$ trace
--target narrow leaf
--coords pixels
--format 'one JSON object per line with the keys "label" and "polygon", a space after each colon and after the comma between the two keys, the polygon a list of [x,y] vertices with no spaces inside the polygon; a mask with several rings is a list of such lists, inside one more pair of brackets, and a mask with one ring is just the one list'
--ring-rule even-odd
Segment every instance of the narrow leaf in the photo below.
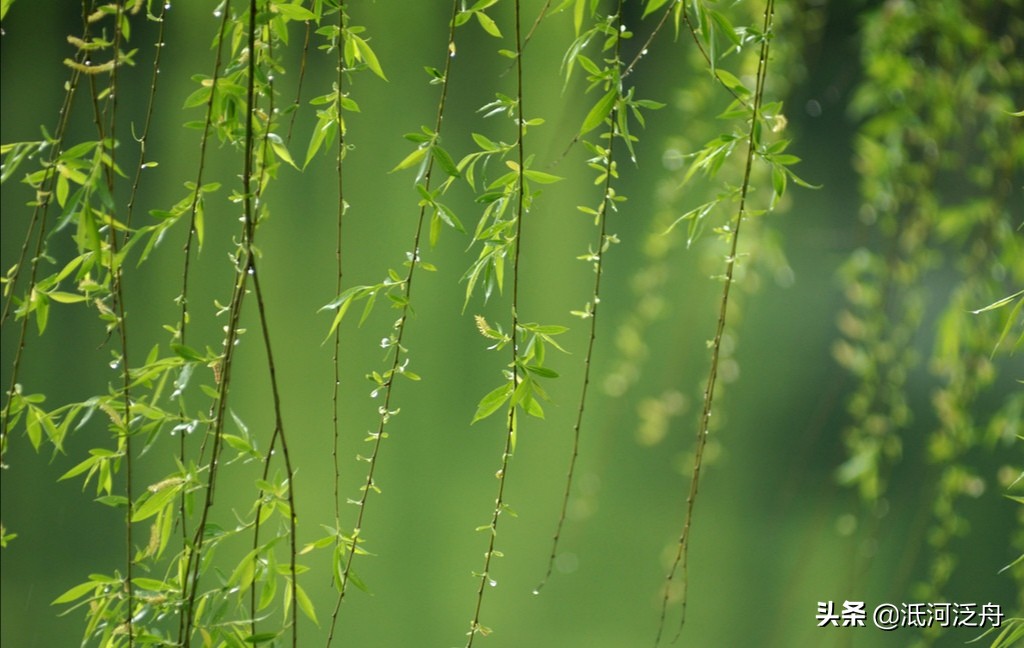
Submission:
{"label": "narrow leaf", "polygon": [[581,136],[592,130],[601,124],[610,113],[616,101],[618,96],[615,90],[611,90],[592,108],[584,120],[579,133]]}
{"label": "narrow leaf", "polygon": [[507,383],[493,390],[482,398],[478,405],[477,409],[471,424],[476,422],[489,416],[499,409],[509,398],[512,394],[512,387],[511,383]]}
{"label": "narrow leaf", "polygon": [[392,173],[396,171],[412,167],[422,161],[427,154],[428,148],[423,147],[418,148],[408,155],[397,165],[390,171]]}

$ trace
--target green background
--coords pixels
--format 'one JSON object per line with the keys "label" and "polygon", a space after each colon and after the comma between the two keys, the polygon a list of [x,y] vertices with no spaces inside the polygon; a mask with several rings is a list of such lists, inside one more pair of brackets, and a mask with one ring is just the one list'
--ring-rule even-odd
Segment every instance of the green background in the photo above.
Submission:
{"label": "green background", "polygon": [[[546,188],[524,223],[520,304],[522,319],[573,327],[549,362],[562,376],[548,383],[547,420],[523,422],[505,498],[518,515],[501,520],[494,588],[485,593],[482,622],[495,629],[486,646],[650,646],[657,628],[661,586],[681,527],[696,424],[716,317],[722,247],[710,233],[689,251],[674,237],[661,293],[644,295],[636,286],[664,191],[681,174],[662,161],[667,148],[715,136],[685,131],[687,88],[704,87],[707,78],[685,63],[689,37],[661,36],[635,74],[638,96],[668,103],[639,131],[638,165],[619,161],[625,204],[608,225],[623,241],[608,252],[592,384],[575,487],[554,576],[539,596],[530,594],[543,575],[569,458],[588,327],[567,313],[588,301],[593,273],[578,257],[595,235],[591,221],[574,208],[600,199],[579,145],[560,160],[589,104],[579,77],[563,91],[557,68],[572,21],[563,13],[544,23],[527,51],[526,113],[548,120],[526,142],[546,168],[570,179]],[[854,381],[831,357],[843,295],[836,269],[857,247],[878,245],[878,235],[861,223],[851,143],[857,126],[846,107],[859,79],[859,3],[811,3],[779,28],[786,69],[768,69],[791,83],[784,97],[793,152],[805,159],[796,171],[823,190],[798,189],[754,236],[778,236],[789,263],[773,274],[762,267],[737,284],[730,371],[723,372],[690,549],[690,597],[683,646],[907,646],[916,633],[815,627],[818,601],[915,602],[912,585],[926,573],[933,467],[925,464],[919,442],[931,427],[928,374],[921,367],[908,384],[917,412],[880,519],[865,514],[854,493],[836,484],[835,468],[843,462],[844,400]],[[507,296],[463,306],[461,275],[475,255],[466,236],[446,229],[437,248],[421,252],[439,271],[417,274],[406,346],[421,383],[398,382],[394,397],[402,412],[390,423],[364,528],[371,556],[355,563],[372,594],[352,590],[341,612],[338,646],[455,646],[468,626],[487,538],[473,529],[489,521],[504,435],[500,416],[469,425],[477,400],[500,383],[505,357],[488,353],[471,315],[507,325]],[[332,316],[317,310],[334,297],[335,184],[332,161],[323,152],[304,174],[285,167],[270,191],[271,217],[260,229],[261,265],[295,474],[300,544],[317,538],[333,517],[330,421],[331,348],[323,342]],[[418,201],[409,172],[387,173],[412,147],[400,135],[432,122],[438,91],[427,84],[422,65],[442,65],[447,3],[380,1],[352,8],[353,22],[366,26],[389,83],[362,72],[348,88],[362,111],[349,116],[343,283],[347,286],[377,282],[409,250]],[[12,436],[2,479],[3,524],[18,536],[3,552],[0,640],[8,646],[72,646],[81,638],[82,612],[62,616],[49,602],[93,572],[120,569],[124,554],[121,518],[73,480],[55,481],[92,447],[110,443],[103,425],[94,422],[69,439],[66,454],[34,453],[19,429]],[[179,108],[195,87],[189,75],[211,71],[216,22],[207,3],[178,3],[170,9],[150,156],[160,167],[146,171],[138,217],[176,202],[195,173],[199,135],[180,126],[201,112]],[[63,37],[81,30],[73,2],[16,2],[4,22],[2,40],[2,142],[29,140],[55,122],[71,48]],[[55,309],[45,338],[31,332],[19,383],[48,395],[48,406],[85,398],[118,383],[106,335],[91,309],[66,305]],[[955,542],[960,564],[947,590],[951,602],[1001,603],[1008,615],[1017,595],[1011,577],[996,572],[1013,559],[1014,510],[994,479],[1006,456],[976,459],[988,488],[963,506],[971,531]],[[507,60],[494,54],[511,32],[507,7],[493,11],[507,37],[500,45],[472,24],[461,31],[444,144],[457,158],[472,149],[471,130],[511,139],[506,123],[483,122],[475,109],[513,86]],[[380,341],[396,315],[381,305],[362,327],[346,319],[342,346],[342,495],[355,496],[365,468],[353,458],[377,416],[365,374],[384,365]],[[132,350],[138,359],[167,337],[160,325],[176,322],[183,228],[165,240],[149,264],[125,280]],[[226,258],[239,214],[223,189],[208,201],[207,244],[193,267],[194,338],[216,346],[220,321],[212,319],[213,299],[228,300],[232,273]],[[265,440],[273,419],[253,302],[248,304],[230,405]],[[142,122],[148,92],[153,26],[139,24],[132,37],[140,62],[121,83],[122,139]],[[625,344],[616,332],[631,314],[657,308],[634,384],[608,389]],[[2,196],[3,269],[13,264],[26,231],[28,190],[8,182]],[[229,522],[231,506],[246,511],[256,466],[236,466],[219,489],[217,511]],[[325,627],[334,598],[325,558],[313,554],[304,584]],[[225,146],[212,148],[206,177],[232,184],[241,170],[240,156]],[[334,72],[328,57],[314,54],[305,81],[305,97],[327,92]],[[472,229],[478,209],[465,185],[453,190],[455,210]],[[150,456],[138,484],[155,481],[173,467],[170,457]],[[307,111],[297,121],[293,155],[300,158],[313,123]],[[4,325],[3,380],[9,381],[15,325]],[[86,104],[80,106],[71,141],[93,137]],[[303,619],[301,645],[319,645],[324,632]],[[295,68],[288,68],[279,99],[283,106],[294,96]],[[959,645],[978,631],[950,631],[941,645]],[[915,341],[927,357],[932,333],[929,324]],[[932,302],[942,299],[942,284],[922,285]],[[1004,379],[988,397],[995,402],[1013,387]],[[74,251],[66,239],[50,250],[56,256]],[[696,203],[685,199],[668,204],[678,214]],[[135,159],[135,148],[125,145],[120,160]]]}

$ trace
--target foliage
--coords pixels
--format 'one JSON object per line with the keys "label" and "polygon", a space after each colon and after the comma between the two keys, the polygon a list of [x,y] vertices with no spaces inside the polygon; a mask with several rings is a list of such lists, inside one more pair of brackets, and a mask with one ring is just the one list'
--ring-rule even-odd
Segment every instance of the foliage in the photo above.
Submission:
{"label": "foliage", "polygon": [[[214,646],[344,644],[359,617],[343,614],[351,587],[371,593],[380,528],[372,515],[405,496],[384,498],[383,476],[394,474],[384,442],[414,429],[400,414],[424,392],[447,403],[446,427],[469,428],[500,446],[495,471],[471,456],[466,469],[495,478],[495,501],[486,513],[465,646],[490,634],[493,597],[520,486],[539,477],[513,463],[567,397],[571,404],[568,466],[552,500],[554,531],[537,595],[555,576],[579,491],[579,462],[600,432],[592,386],[605,362],[604,396],[620,396],[645,373],[646,341],[682,263],[669,253],[681,246],[699,253],[722,291],[706,307],[712,326],[685,335],[707,340],[706,372],[699,388],[673,376],[649,442],[659,444],[675,411],[671,394],[698,393],[702,405],[680,438],[694,439],[685,495],[676,499],[681,533],[654,562],[667,568],[663,590],[651,582],[651,633],[659,644],[676,607],[682,634],[689,595],[691,540],[701,476],[731,406],[720,388],[736,370],[733,348],[740,331],[736,289],[756,285],[758,271],[788,269],[767,215],[787,208],[791,186],[816,187],[798,174],[783,103],[799,38],[790,9],[776,14],[775,2],[453,0],[433,23],[415,26],[435,40],[431,50],[387,57],[407,45],[377,12],[344,0],[224,0],[197,25],[169,2],[82,3],[55,125],[1,146],[3,184],[28,195],[20,248],[5,256],[3,323],[5,381],[0,451],[4,467],[18,444],[71,463],[49,477],[75,483],[120,520],[105,538],[123,554],[117,562],[71,576],[52,605],[83,617],[82,645]],[[1005,44],[1024,37],[1019,17],[1001,21],[995,38],[976,25],[1004,12],[993,3],[925,11],[914,2],[890,2],[870,14],[864,28],[864,83],[855,99],[863,219],[881,243],[855,251],[841,272],[848,299],[834,356],[855,378],[838,481],[856,487],[870,508],[880,506],[906,447],[915,405],[908,388],[921,366],[919,334],[933,307],[920,285],[942,271],[953,277],[928,354],[933,424],[923,458],[937,470],[929,531],[930,567],[916,594],[943,598],[968,523],[959,510],[983,482],[969,455],[1002,450],[1018,436],[1024,398],[1002,388],[1003,360],[1021,349],[1024,266],[1011,211],[1023,154],[1015,93],[1024,83],[1024,69]],[[33,371],[67,326],[73,320],[103,348],[98,381],[86,366],[78,397]],[[297,262],[280,251],[277,223],[314,233],[324,217],[316,199],[285,190],[296,178],[331,177],[332,287],[320,281],[317,234]],[[463,401],[456,379],[431,376],[420,368],[437,349],[422,321],[450,294],[463,311],[458,350],[445,349],[446,362],[468,377],[480,365],[492,376]],[[210,43],[205,71],[190,70],[183,135],[198,152],[179,161],[157,123],[169,106],[166,50],[203,49]],[[399,125],[363,112],[381,86],[410,78],[413,69],[433,105],[402,107],[416,126]],[[283,265],[304,263],[310,271],[286,293],[314,293],[322,314],[283,317],[273,285]],[[648,216],[635,178],[672,119],[655,216]],[[539,234],[566,194],[583,217],[582,237],[562,245]],[[283,369],[300,338],[315,338],[332,374],[289,375]],[[403,215],[391,220],[392,197],[359,191],[372,174],[404,182]],[[330,414],[310,426],[295,391],[334,380],[319,406]],[[645,308],[615,303],[613,268],[627,266]],[[685,78],[669,89],[644,80],[666,60]],[[549,269],[551,250],[583,265],[582,281]],[[610,315],[622,313],[616,351],[596,343]],[[646,230],[646,257],[639,263],[615,246]],[[397,258],[378,267],[346,260],[371,246]],[[562,59],[543,61],[533,37],[556,39]],[[472,90],[487,98],[469,115],[451,96]],[[174,311],[162,311],[147,291],[172,285]],[[0,18],[16,26],[29,5],[4,1]],[[556,115],[542,88],[562,87],[568,112]],[[0,537],[5,554],[30,538],[4,525]],[[565,289],[575,295],[550,312],[542,294]],[[306,478],[330,454],[329,486]],[[330,507],[299,509],[317,491],[330,492]],[[383,167],[373,167],[370,146],[396,152]],[[460,63],[487,60],[493,74],[480,78]],[[354,466],[340,457],[350,441],[362,444]],[[1020,632],[1016,619],[994,642],[1008,642]],[[961,59],[972,63],[962,76],[947,72]],[[943,265],[942,250],[959,250],[955,263]],[[319,595],[318,578],[333,587],[332,598]],[[956,199],[932,188],[956,184]],[[466,245],[466,265],[450,250]],[[1006,567],[1020,583],[1019,559]]]}
{"label": "foliage", "polygon": [[[958,563],[957,541],[969,531],[963,500],[979,497],[987,480],[966,458],[982,448],[1003,453],[1019,434],[1024,395],[1017,389],[995,407],[978,404],[1000,379],[996,356],[1019,352],[1021,337],[1020,287],[1024,281],[1018,202],[1011,197],[1024,157],[1020,121],[1012,113],[1021,97],[1013,92],[1024,82],[1024,65],[1000,46],[1024,33],[1019,4],[979,3],[970,7],[944,6],[935,11],[913,2],[892,2],[872,13],[865,27],[864,69],[870,80],[856,95],[853,108],[862,120],[856,155],[864,202],[860,216],[881,237],[881,250],[856,249],[843,269],[849,305],[838,321],[844,337],[835,347],[836,357],[859,381],[847,404],[852,420],[844,435],[850,456],[837,472],[841,482],[856,486],[871,508],[884,503],[889,476],[908,448],[918,444],[926,450],[911,457],[934,465],[938,473],[931,506],[932,520],[926,533],[930,562],[929,573],[914,590],[920,600],[941,600]],[[921,343],[932,347],[928,360],[930,404],[915,413],[908,387],[922,362]],[[919,416],[934,422],[925,438],[908,438],[912,421]],[[921,327],[929,316],[939,322],[933,339],[922,340]],[[921,289],[942,275],[943,291]],[[924,633],[931,642],[943,631],[937,625]],[[948,67],[954,60],[967,65],[953,74]],[[1017,16],[1005,21],[997,19],[1005,10]],[[1017,329],[1017,342],[1007,344],[1007,336]]]}

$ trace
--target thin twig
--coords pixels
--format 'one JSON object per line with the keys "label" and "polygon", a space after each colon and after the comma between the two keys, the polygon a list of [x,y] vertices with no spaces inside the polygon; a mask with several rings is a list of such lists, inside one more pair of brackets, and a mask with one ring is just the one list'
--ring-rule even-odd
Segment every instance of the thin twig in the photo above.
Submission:
{"label": "thin twig", "polygon": [[[123,435],[125,482],[124,487],[126,500],[125,513],[125,583],[126,593],[125,626],[129,648],[134,647],[134,612],[135,596],[133,588],[134,563],[133,550],[133,476],[132,419],[130,386],[131,382],[126,315],[124,296],[122,265],[118,260],[119,246],[115,215],[111,212],[109,228],[109,271],[115,310],[120,349],[121,395],[124,410],[123,429],[118,432]],[[120,51],[123,37],[122,24],[123,6],[117,3],[114,16],[113,63],[110,75],[109,93],[106,107],[103,112],[109,121],[109,135],[105,137],[101,128],[100,145],[110,162],[105,165],[107,189],[111,196],[114,192],[114,182],[116,127]],[[97,114],[97,123],[101,121]]]}
{"label": "thin twig", "polygon": [[307,66],[309,46],[311,38],[312,28],[310,21],[306,21],[306,27],[302,54],[300,60],[300,68],[295,99],[293,100],[292,113],[285,141],[286,145],[290,144],[293,132],[295,122],[301,102],[301,97]]}
{"label": "thin twig", "polygon": [[195,600],[199,580],[200,558],[203,547],[208,516],[213,504],[228,396],[232,370],[235,342],[238,338],[241,312],[249,276],[247,270],[250,266],[256,219],[253,210],[253,197],[252,182],[254,159],[254,138],[255,65],[257,57],[255,45],[256,21],[256,0],[250,0],[248,14],[248,50],[250,54],[247,61],[247,103],[243,174],[243,227],[240,252],[241,256],[237,263],[236,281],[230,304],[226,338],[224,344],[220,383],[215,406],[215,414],[208,433],[213,439],[206,494],[188,558],[188,567],[186,574],[189,589],[185,611],[185,633],[179,640],[186,648],[190,645],[191,630],[195,612]]}
{"label": "thin twig", "polygon": [[[511,383],[514,389],[520,382],[518,341],[519,333],[518,298],[519,290],[519,274],[525,194],[525,114],[523,106],[523,74],[520,0],[514,0],[517,86],[515,119],[517,127],[517,182],[516,229],[513,258],[511,318],[511,346],[512,350]],[[495,582],[490,578],[490,568],[495,550],[499,518],[505,507],[504,495],[516,429],[516,406],[510,398],[507,418],[506,433],[500,469],[497,474],[499,484],[494,508],[489,528],[489,540],[477,593],[474,615],[470,625],[466,648],[471,648],[475,637],[481,629],[479,621],[485,590],[489,583]]]}
{"label": "thin twig", "polygon": [[[390,416],[394,381],[402,366],[405,356],[402,343],[409,319],[411,307],[411,291],[416,268],[419,264],[420,243],[428,205],[422,204],[420,209],[413,238],[412,257],[409,261],[406,275],[402,283],[403,289],[401,314],[395,325],[394,356],[382,390],[382,402],[372,449],[368,458],[368,467],[360,497],[356,504],[357,512],[352,534],[352,545],[347,555],[341,579],[340,589],[332,620],[332,634],[337,611],[345,596],[357,550],[370,491],[375,488],[374,477],[386,425]],[[441,132],[449,85],[448,81],[453,57],[446,55],[441,92],[435,120],[434,133],[439,137]],[[452,51],[455,35],[455,19],[458,13],[458,1],[453,1],[446,52]],[[434,156],[429,156],[424,173],[423,186],[429,192],[432,185],[432,173],[434,169]]]}
{"label": "thin twig", "polygon": [[[289,511],[289,534],[290,544],[289,559],[290,585],[289,590],[293,648],[297,648],[298,642],[297,552],[297,515],[295,507],[294,486],[294,471],[285,433],[277,372],[273,354],[265,304],[256,264],[255,257],[250,256],[249,268],[252,279],[267,361],[268,374],[272,395],[275,426],[264,462],[262,478],[266,482],[276,444],[280,442],[288,482],[287,496]],[[259,533],[263,499],[262,492],[255,513],[253,550],[259,546]],[[251,587],[251,614],[252,634],[255,635],[256,605],[256,587]],[[268,578],[276,578],[278,574],[270,572]]]}
{"label": "thin twig", "polygon": [[[342,249],[343,219],[346,208],[344,186],[345,129],[343,124],[342,101],[344,89],[345,69],[344,51],[345,47],[346,7],[345,0],[341,0],[338,7],[339,17],[338,22],[339,32],[336,47],[336,89],[335,106],[338,134],[336,165],[337,191],[338,200],[336,220],[336,285],[335,294],[341,294],[343,282]],[[333,494],[335,523],[334,528],[336,534],[341,534],[340,459],[339,454],[340,428],[340,356],[341,332],[340,327],[335,330],[333,342],[332,433],[332,442]],[[332,643],[342,598],[339,593],[331,618],[326,645],[329,648]],[[343,589],[343,583],[338,585]]]}
{"label": "thin twig", "polygon": [[774,0],[767,0],[764,15],[764,27],[759,59],[743,181],[740,192],[740,202],[731,235],[730,251],[726,259],[726,270],[715,336],[712,343],[712,354],[697,434],[693,470],[687,498],[684,525],[678,543],[676,554],[666,579],[655,646],[660,644],[666,618],[670,593],[677,571],[682,570],[681,617],[675,639],[681,634],[685,619],[688,579],[688,552],[694,507],[698,491],[701,468],[709,427],[709,422],[714,398],[722,339],[727,319],[729,298],[736,262],[740,229],[745,216],[752,167],[756,149],[756,131],[759,127],[760,111],[764,89],[769,48],[769,34],[772,22]]}
{"label": "thin twig", "polygon": [[[590,327],[587,349],[584,361],[584,373],[575,423],[573,429],[573,446],[566,477],[560,512],[553,538],[545,574],[542,580],[532,592],[538,595],[552,575],[570,498],[580,446],[581,432],[590,381],[592,361],[596,338],[598,308],[600,301],[600,291],[607,232],[607,213],[610,208],[614,209],[612,184],[613,172],[614,144],[617,133],[618,108],[613,108],[609,115],[608,146],[605,155],[603,172],[605,176],[602,201],[598,214],[598,225],[599,233],[594,262],[595,282],[589,309]],[[616,31],[614,61],[617,66],[621,65],[620,58],[621,30]],[[621,21],[622,0],[619,0],[615,16],[615,22]],[[622,96],[622,88],[620,84],[618,91]]]}
{"label": "thin twig", "polygon": [[[206,103],[206,112],[200,144],[198,168],[189,211],[189,221],[185,243],[182,250],[183,255],[182,286],[178,299],[180,307],[179,323],[176,335],[182,345],[186,345],[189,316],[188,294],[193,242],[197,237],[196,225],[206,160],[206,154],[212,126],[212,114],[223,62],[223,47],[224,37],[230,13],[230,0],[225,0],[217,40],[217,46],[209,98]],[[185,575],[191,574],[192,561],[195,556],[190,545],[186,504],[187,494],[183,491],[178,500],[178,511],[181,527],[181,536],[183,551],[187,552]],[[186,466],[186,435],[183,430],[179,442],[179,458],[181,466]],[[179,614],[179,643],[186,635],[187,614]],[[179,584],[183,595],[192,588],[194,594],[194,585],[186,581]],[[180,410],[184,419],[183,406]]]}
{"label": "thin twig", "polygon": [[[74,99],[82,74],[78,69],[72,67],[70,78],[65,85],[66,89],[53,138],[49,143],[51,148],[49,158],[43,165],[45,172],[37,193],[40,197],[35,202],[26,235],[20,250],[18,261],[6,287],[7,295],[0,318],[0,329],[6,323],[15,299],[17,283],[21,276],[34,233],[39,228],[29,270],[28,285],[35,287],[39,264],[43,257],[47,229],[46,222],[50,206],[55,195],[53,188],[58,176],[56,163],[62,153]],[[29,318],[26,313],[19,327],[18,339],[15,350],[6,402],[0,415],[0,465],[3,458],[2,453],[9,430],[10,411],[17,388],[21,364],[27,340]],[[83,41],[88,40],[90,24],[83,13]],[[80,49],[76,55],[78,64],[87,60],[89,50]],[[83,3],[83,12],[87,9]]]}

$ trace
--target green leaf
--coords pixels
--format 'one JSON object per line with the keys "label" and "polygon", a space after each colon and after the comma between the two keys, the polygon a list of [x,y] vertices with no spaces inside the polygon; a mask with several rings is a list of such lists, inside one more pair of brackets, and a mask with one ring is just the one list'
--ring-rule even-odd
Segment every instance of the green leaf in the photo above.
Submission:
{"label": "green leaf", "polygon": [[526,330],[542,335],[546,336],[563,334],[569,330],[568,327],[557,325],[545,325],[525,324],[521,326]]}
{"label": "green leaf", "polygon": [[783,166],[793,165],[800,162],[802,158],[789,154],[779,154],[771,156],[772,162]]}
{"label": "green leaf", "polygon": [[63,474],[57,481],[65,480],[87,471],[93,469],[95,465],[115,457],[117,453],[113,451],[101,448],[94,448],[89,451],[91,456],[81,462]]}
{"label": "green leaf", "polygon": [[439,146],[435,145],[430,148],[433,158],[439,163],[442,168],[448,175],[456,178],[460,178],[461,174],[449,153]]}
{"label": "green leaf", "polygon": [[611,90],[592,108],[584,120],[579,133],[581,137],[601,124],[610,113],[616,102],[618,96],[616,90]]}
{"label": "green leaf", "polygon": [[316,14],[298,4],[274,3],[272,6],[273,10],[290,20],[304,21],[317,19]]}
{"label": "green leaf", "polygon": [[320,311],[331,309],[336,309],[337,313],[328,332],[328,336],[333,335],[351,304],[358,293],[366,288],[365,286],[356,286],[343,291],[339,297],[321,308]]}
{"label": "green leaf", "polygon": [[254,453],[254,449],[250,443],[245,439],[237,435],[229,434],[223,434],[223,440],[229,444],[233,449],[241,454],[246,454],[250,455]]}
{"label": "green leaf", "polygon": [[312,602],[305,591],[300,585],[295,585],[295,593],[299,607],[308,618],[314,622],[314,624],[319,625]]}
{"label": "green leaf", "polygon": [[119,507],[126,506],[128,502],[127,498],[123,496],[111,495],[96,497],[94,501],[95,501],[104,505],[116,508]]}
{"label": "green leaf", "polygon": [[500,147],[494,142],[485,136],[478,133],[472,133],[472,138],[481,149],[487,151],[497,151]]}
{"label": "green leaf", "polygon": [[328,115],[322,114],[313,132],[307,151],[303,167],[307,166],[319,150],[323,144],[329,137],[333,139],[337,123]]}
{"label": "green leaf", "polygon": [[282,633],[278,632],[264,632],[260,633],[254,634],[245,637],[243,640],[247,643],[256,644],[269,642],[277,638]]}
{"label": "green leaf", "polygon": [[[439,203],[434,203],[434,205],[437,209],[436,213],[438,217],[446,223],[446,224],[460,232],[465,233],[465,229],[460,220],[450,208],[443,204]],[[421,263],[421,266],[425,269],[429,269],[430,264]]]}
{"label": "green leaf", "polygon": [[354,570],[349,570],[348,580],[359,589],[364,592],[369,593],[370,591],[368,587],[364,581],[360,578]]}
{"label": "green leaf", "polygon": [[131,520],[133,522],[139,522],[155,515],[165,506],[170,505],[180,490],[180,485],[165,488],[154,493],[150,493],[148,497],[144,502],[140,503],[134,511]]}
{"label": "green leaf", "polygon": [[42,411],[34,407],[29,407],[26,414],[26,433],[34,450],[38,451],[42,440],[41,418],[43,415]]}
{"label": "green leaf", "polygon": [[591,76],[600,78],[603,74],[602,70],[588,57],[581,54],[576,57],[576,60]]}
{"label": "green leaf", "polygon": [[48,292],[47,294],[50,299],[59,303],[66,303],[64,304],[76,303],[88,300],[86,296],[78,294],[56,291]]}
{"label": "green leaf", "polygon": [[560,377],[558,373],[546,367],[535,365],[528,365],[524,368],[530,372],[542,377],[549,378],[555,378]]}
{"label": "green leaf", "polygon": [[94,581],[90,581],[73,587],[51,602],[51,605],[58,605],[71,602],[78,599],[95,590],[100,584]]}
{"label": "green leaf", "polygon": [[47,326],[49,310],[49,301],[48,297],[45,293],[35,292],[32,301],[33,308],[35,312],[38,331],[41,336],[43,334]]}
{"label": "green leaf", "polygon": [[211,87],[201,87],[188,96],[182,107],[184,109],[200,106],[206,104],[209,100],[212,89]]}
{"label": "green leaf", "polygon": [[656,11],[669,0],[649,0],[649,1],[642,14],[642,18],[646,18],[650,14]]}
{"label": "green leaf", "polygon": [[[1012,309],[992,351],[992,357],[1005,340],[1015,323],[1020,322],[1020,316],[1024,302],[1024,290],[999,300],[985,307],[970,312],[976,315],[999,308],[1008,304],[1015,299],[1019,299]],[[1024,332],[1015,344],[1015,348],[1020,346],[1024,337]]]}
{"label": "green leaf", "polygon": [[279,138],[272,138],[270,140],[272,148],[279,159],[283,161],[294,168],[298,169],[299,168],[293,159],[283,142],[278,141]]}
{"label": "green leaf", "polygon": [[[272,603],[277,591],[277,579],[272,577],[264,580],[261,590],[259,603],[258,604],[258,609],[263,610]],[[273,559],[274,554],[272,552],[268,557],[269,561]],[[272,566],[268,571],[273,572]]]}
{"label": "green leaf", "polygon": [[202,361],[203,357],[199,355],[199,353],[190,347],[180,344],[171,344],[171,349],[180,357],[186,360],[193,361]]}
{"label": "green leaf", "polygon": [[537,399],[532,395],[526,399],[523,405],[527,414],[536,418],[544,419],[545,417],[543,409]]}
{"label": "green leaf", "polygon": [[528,169],[524,171],[524,175],[529,179],[542,184],[550,184],[562,180],[563,178],[549,173]]}
{"label": "green leaf", "polygon": [[493,19],[492,19],[486,14],[481,11],[476,11],[475,14],[478,21],[483,29],[489,34],[498,38],[502,38],[502,34]]}
{"label": "green leaf", "polygon": [[176,589],[166,582],[151,578],[137,577],[132,579],[133,584],[143,589],[156,592],[173,590]]}
{"label": "green leaf", "polygon": [[391,173],[411,167],[421,162],[425,157],[429,149],[427,146],[418,148],[408,155],[397,165],[390,171]]}
{"label": "green leaf", "polygon": [[511,404],[513,406],[518,405],[531,398],[532,392],[532,379],[526,374],[521,380],[513,392]]}
{"label": "green leaf", "polygon": [[739,48],[741,45],[741,38],[729,20],[721,13],[712,9],[708,9],[709,15],[720,31],[727,37],[734,47]]}
{"label": "green leaf", "polygon": [[787,177],[784,168],[777,166],[772,166],[772,177],[773,191],[774,195],[772,201],[773,205],[780,198],[784,195],[787,183]]}
{"label": "green leaf", "polygon": [[1000,308],[1010,303],[1019,297],[1024,297],[1024,290],[1023,290],[998,300],[980,309],[969,311],[975,315]]}
{"label": "green leaf", "polygon": [[749,96],[751,93],[749,89],[736,76],[724,69],[718,68],[715,73],[717,77],[726,87],[740,95],[745,96]]}
{"label": "green leaf", "polygon": [[477,407],[477,409],[471,424],[476,422],[489,416],[499,409],[510,397],[513,391],[511,383],[507,383],[493,390],[482,398]]}
{"label": "green leaf", "polygon": [[359,37],[354,35],[350,37],[353,40],[359,56],[375,74],[387,82],[387,78],[385,75],[375,54],[366,41]]}
{"label": "green leaf", "polygon": [[238,564],[232,574],[229,580],[229,586],[237,587],[239,592],[245,592],[253,582],[255,574],[255,561],[260,552],[264,550],[263,546],[249,551]]}

